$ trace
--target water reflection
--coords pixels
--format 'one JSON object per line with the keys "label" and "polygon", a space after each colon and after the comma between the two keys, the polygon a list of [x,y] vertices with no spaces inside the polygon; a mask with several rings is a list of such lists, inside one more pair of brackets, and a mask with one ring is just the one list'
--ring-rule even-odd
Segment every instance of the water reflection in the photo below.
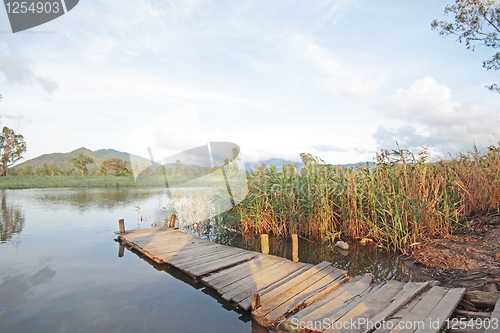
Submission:
{"label": "water reflection", "polygon": [[0,210],[1,208],[0,225],[0,243],[3,243],[12,238],[13,234],[19,234],[24,227],[25,223],[25,218],[23,213],[19,207],[15,205],[11,205],[7,203],[7,194],[5,190],[1,190],[1,203]]}
{"label": "water reflection", "polygon": [[[406,266],[396,253],[385,250],[372,244],[362,245],[357,241],[350,242],[348,252],[334,247],[329,247],[323,244],[314,242],[299,238],[299,261],[313,264],[317,264],[323,261],[332,262],[335,267],[346,270],[351,277],[367,273],[371,273],[376,281],[396,280],[401,282],[420,281],[410,268]],[[210,227],[206,227],[201,230],[191,231],[194,235],[199,236],[217,243],[241,248],[253,251],[260,252],[260,237],[256,236],[242,235],[230,232],[222,228]],[[292,259],[292,243],[290,239],[285,239],[281,237],[270,237],[269,242],[270,254],[291,259]]]}
{"label": "water reflection", "polygon": [[16,308],[30,300],[35,294],[33,288],[41,284],[49,282],[55,275],[56,271],[47,266],[32,274],[19,274],[19,275],[3,277],[0,286],[0,316],[5,312],[9,311]]}

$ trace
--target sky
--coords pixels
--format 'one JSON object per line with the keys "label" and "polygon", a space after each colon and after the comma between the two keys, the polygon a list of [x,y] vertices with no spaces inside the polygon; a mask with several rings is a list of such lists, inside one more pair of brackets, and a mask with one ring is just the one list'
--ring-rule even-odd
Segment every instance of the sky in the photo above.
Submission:
{"label": "sky", "polygon": [[434,158],[500,142],[500,95],[484,88],[499,81],[499,73],[482,68],[482,62],[494,55],[494,50],[482,46],[470,51],[454,37],[444,37],[430,28],[433,19],[445,19],[443,8],[453,0],[391,1],[350,0],[290,1],[213,1],[82,0],[71,11],[51,22],[13,34],[5,10],[0,9],[0,103],[1,125],[11,127],[24,136],[27,146],[24,160],[55,152],[67,152],[83,147],[93,150],[110,148],[148,157],[147,147],[154,147],[155,160],[208,142],[225,141],[239,145],[245,163],[277,157],[298,162],[300,153],[307,152],[333,164],[373,161],[376,153],[383,149],[394,149],[396,144],[416,152],[427,146]]}

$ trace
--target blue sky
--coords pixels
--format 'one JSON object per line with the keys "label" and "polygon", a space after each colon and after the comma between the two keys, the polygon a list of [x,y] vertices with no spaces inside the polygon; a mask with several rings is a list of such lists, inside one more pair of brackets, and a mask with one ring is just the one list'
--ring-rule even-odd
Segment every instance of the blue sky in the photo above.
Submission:
{"label": "blue sky", "polygon": [[431,20],[444,18],[444,8],[451,1],[236,1],[232,2],[116,0],[98,1],[82,0],[73,10],[55,20],[23,32],[11,34],[5,10],[0,10],[0,109],[2,125],[18,129],[24,136],[28,146],[26,159],[53,152],[68,152],[83,146],[93,150],[111,148],[147,156],[143,133],[148,132],[158,150],[157,159],[209,141],[229,141],[240,145],[245,161],[253,162],[273,157],[298,160],[300,152],[309,152],[332,164],[372,161],[377,150],[394,148],[395,140],[418,152],[420,146],[429,146],[434,157],[471,148],[474,143],[481,148],[500,140],[500,95],[486,90],[484,86],[500,81],[498,72],[482,69],[482,61],[493,56],[493,50],[484,47],[468,50],[453,37],[444,38],[430,28]]}

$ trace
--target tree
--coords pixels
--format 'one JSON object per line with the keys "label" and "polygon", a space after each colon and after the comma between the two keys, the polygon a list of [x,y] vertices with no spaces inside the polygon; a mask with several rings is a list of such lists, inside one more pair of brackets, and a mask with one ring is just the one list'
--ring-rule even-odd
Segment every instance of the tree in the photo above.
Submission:
{"label": "tree", "polygon": [[90,157],[86,155],[82,154],[77,155],[79,156],[73,158],[70,160],[74,165],[75,169],[76,167],[82,176],[88,172],[86,165],[94,163],[94,160]]}
{"label": "tree", "polygon": [[23,158],[22,155],[26,150],[26,144],[23,136],[19,134],[15,134],[14,131],[4,126],[2,131],[0,135],[0,161],[2,169],[1,170],[1,176],[5,176],[7,171],[8,167],[13,165],[19,160]]}
{"label": "tree", "polygon": [[35,174],[38,176],[48,176],[50,174],[48,168],[47,164],[43,164],[43,166],[35,168]]}
{"label": "tree", "polygon": [[49,172],[50,176],[54,176],[55,174],[59,174],[62,172],[57,167],[51,164],[47,166],[48,174]]}
{"label": "tree", "polygon": [[[454,22],[450,23],[445,21],[434,20],[431,25],[432,29],[440,29],[440,35],[454,35],[458,36],[459,43],[465,41],[466,47],[473,50],[476,43],[483,44],[494,49],[500,48],[500,7],[496,4],[494,0],[456,0],[455,4],[450,6],[445,6],[445,14],[450,14],[454,15]],[[500,52],[498,52],[489,60],[483,61],[483,67],[488,70],[492,69],[496,70],[500,69]],[[486,87],[493,91],[500,93],[500,87],[496,83]]]}
{"label": "tree", "polygon": [[18,175],[21,176],[33,176],[33,171],[31,166],[28,165],[21,169],[18,169]]}
{"label": "tree", "polygon": [[110,171],[111,171],[116,175],[124,175],[129,174],[130,169],[129,164],[129,163],[120,159],[116,158],[113,158],[106,160],[102,163],[99,173],[103,173],[106,174]]}

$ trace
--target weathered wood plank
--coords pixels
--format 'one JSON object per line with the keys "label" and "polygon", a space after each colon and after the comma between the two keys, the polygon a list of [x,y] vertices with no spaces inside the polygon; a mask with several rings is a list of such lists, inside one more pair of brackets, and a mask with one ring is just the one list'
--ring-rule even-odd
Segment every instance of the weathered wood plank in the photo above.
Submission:
{"label": "weathered wood plank", "polygon": [[270,264],[278,261],[277,259],[269,257],[270,258],[262,258],[258,256],[251,261],[228,269],[220,272],[209,275],[203,278],[202,281],[208,285],[213,286],[226,280],[230,279],[234,276],[239,276],[249,270],[254,269],[258,269],[269,263]]}
{"label": "weathered wood plank", "polygon": [[[261,295],[261,305],[269,302],[275,297],[287,291],[295,286],[329,266],[331,266],[331,263],[324,261],[317,265],[306,271],[300,275],[289,281],[281,285],[273,290],[266,293],[267,299],[265,301],[262,297],[264,293]],[[344,271],[346,275],[348,273]]]}
{"label": "weathered wood plank", "polygon": [[[338,270],[331,277],[325,270],[329,270],[329,266],[318,274],[326,273],[325,276],[288,299],[278,306],[273,309],[265,315],[266,321],[273,323],[284,318],[284,315],[300,307],[307,306],[315,300],[315,296],[321,293],[323,290],[336,288],[345,280],[345,275]],[[331,273],[336,270],[334,267]]]}
{"label": "weathered wood plank", "polygon": [[172,250],[167,250],[147,251],[153,253],[160,258],[166,261],[171,261],[169,260],[193,256],[197,256],[201,255],[205,253],[216,252],[225,248],[225,246],[216,244],[212,244],[210,245],[201,247],[188,247],[180,249]]}
{"label": "weathered wood plank", "polygon": [[[290,276],[295,276],[302,273],[306,268],[305,266],[295,266],[289,265],[289,269],[285,272],[279,272],[279,275],[272,277],[272,280],[266,282],[262,285],[255,285],[255,289],[252,287],[238,294],[231,298],[231,301],[238,303],[239,306],[243,308],[243,304],[242,303],[245,299],[249,298],[251,294],[255,291],[256,292],[261,293],[265,290],[271,285],[278,285],[284,281],[288,280]],[[246,305],[244,309],[248,310],[249,309]]]}
{"label": "weathered wood plank", "polygon": [[[436,286],[436,287],[431,288],[418,304],[404,317],[400,320],[405,324],[403,328],[397,326],[390,331],[392,333],[413,333],[417,329],[424,325],[424,320],[432,311],[442,298],[447,294],[448,288],[440,287]],[[406,323],[411,323],[411,325],[406,325]]]}
{"label": "weathered wood plank", "polygon": [[397,326],[404,317],[421,301],[426,294],[427,294],[428,290],[417,295],[413,298],[407,303],[398,310],[395,314],[391,316],[386,318],[382,323],[381,321],[381,326],[372,325],[380,328],[373,330],[373,328],[368,331],[375,333],[389,333],[393,328]]}
{"label": "weathered wood plank", "polygon": [[222,248],[217,251],[203,253],[196,255],[183,256],[179,258],[174,258],[168,261],[170,264],[176,266],[182,266],[183,268],[187,268],[212,261],[218,259],[238,254],[247,253],[249,252],[241,250],[225,247],[227,248]]}
{"label": "weathered wood plank", "polygon": [[[254,276],[248,281],[244,284],[240,284],[236,287],[222,294],[222,297],[227,300],[230,300],[238,295],[246,295],[245,297],[254,293],[257,293],[261,289],[269,285],[270,284],[280,280],[299,269],[299,266],[293,264],[293,263],[289,261],[282,265],[276,265],[272,267],[273,269],[266,270],[266,272],[258,276]],[[276,268],[274,267],[279,266]]]}
{"label": "weathered wood plank", "polygon": [[450,316],[462,298],[466,290],[465,288],[455,288],[447,290],[446,294],[432,310],[432,311],[424,320],[424,327],[419,329],[414,332],[416,333],[433,333],[440,332],[441,328],[445,325],[446,321]]}
{"label": "weathered wood plank", "polygon": [[[425,282],[423,283],[407,283],[400,292],[396,295],[394,299],[388,307],[373,317],[371,320],[374,326],[375,326],[382,322],[394,314],[407,304],[413,299],[420,294],[430,286],[430,282]],[[367,333],[372,330],[366,327],[361,333]]]}
{"label": "weathered wood plank", "polygon": [[[322,262],[298,276],[294,279],[270,292],[269,300],[263,302],[261,298],[261,307],[254,311],[254,315],[260,316],[264,316],[269,312],[292,297],[296,295],[311,285],[317,282],[323,278],[328,274],[336,270],[329,262]],[[338,275],[342,274],[338,269]]]}
{"label": "weathered wood plank", "polygon": [[372,277],[370,274],[366,274],[366,275],[353,285],[352,284],[349,288],[338,295],[333,299],[320,307],[316,307],[315,310],[302,317],[300,320],[305,321],[309,321],[322,320],[329,317],[337,312],[345,306],[348,301],[358,297],[370,289],[370,284],[372,281]]}
{"label": "weathered wood plank", "polygon": [[[264,301],[268,301],[268,297],[262,298],[262,295],[278,287],[283,283],[285,283],[290,280],[301,274],[312,267],[314,265],[308,264],[286,276],[282,279],[263,287],[263,288],[259,289],[259,293],[261,294],[261,299],[264,299]],[[250,310],[250,301],[251,301],[250,297],[244,294],[241,294],[236,296],[231,299],[235,302],[237,302],[240,307],[246,310]]]}
{"label": "weathered wood plank", "polygon": [[219,280],[214,280],[208,284],[218,290],[226,286],[234,283],[240,280],[249,276],[253,276],[262,272],[267,268],[282,262],[286,261],[286,259],[279,260],[268,258],[263,261],[259,264],[255,264],[252,266],[245,267],[244,270],[240,269],[232,274],[221,277]]}
{"label": "weathered wood plank", "polygon": [[[389,281],[382,284],[380,288],[374,292],[370,292],[364,300],[355,306],[339,319],[345,322],[360,322],[361,317],[366,321],[367,321],[387,307],[392,301],[395,295],[401,291],[405,285],[405,283],[394,281]],[[345,329],[341,332],[358,333],[363,327],[355,328],[349,327],[349,329]],[[339,333],[341,330],[335,327],[334,328],[325,330],[325,332],[334,333]]]}
{"label": "weathered wood plank", "polygon": [[220,294],[226,294],[236,289],[240,288],[240,291],[246,290],[249,286],[249,284],[254,283],[256,279],[262,279],[273,274],[283,267],[288,266],[290,262],[287,260],[285,261],[281,261],[276,264],[271,266],[260,272],[259,276],[251,275],[244,278],[229,284],[217,289]]}
{"label": "weathered wood plank", "polygon": [[220,269],[231,266],[238,263],[250,260],[256,256],[255,254],[251,253],[240,254],[235,256],[224,258],[217,260],[215,260],[207,264],[193,267],[186,270],[187,273],[196,276],[196,277],[201,276]]}
{"label": "weathered wood plank", "polygon": [[374,293],[384,285],[380,283],[374,286],[370,286],[366,291],[352,298],[345,302],[346,303],[332,315],[329,316],[330,322],[334,322],[339,321],[345,323],[345,322],[342,318],[349,312],[360,304],[364,302],[370,295]]}

